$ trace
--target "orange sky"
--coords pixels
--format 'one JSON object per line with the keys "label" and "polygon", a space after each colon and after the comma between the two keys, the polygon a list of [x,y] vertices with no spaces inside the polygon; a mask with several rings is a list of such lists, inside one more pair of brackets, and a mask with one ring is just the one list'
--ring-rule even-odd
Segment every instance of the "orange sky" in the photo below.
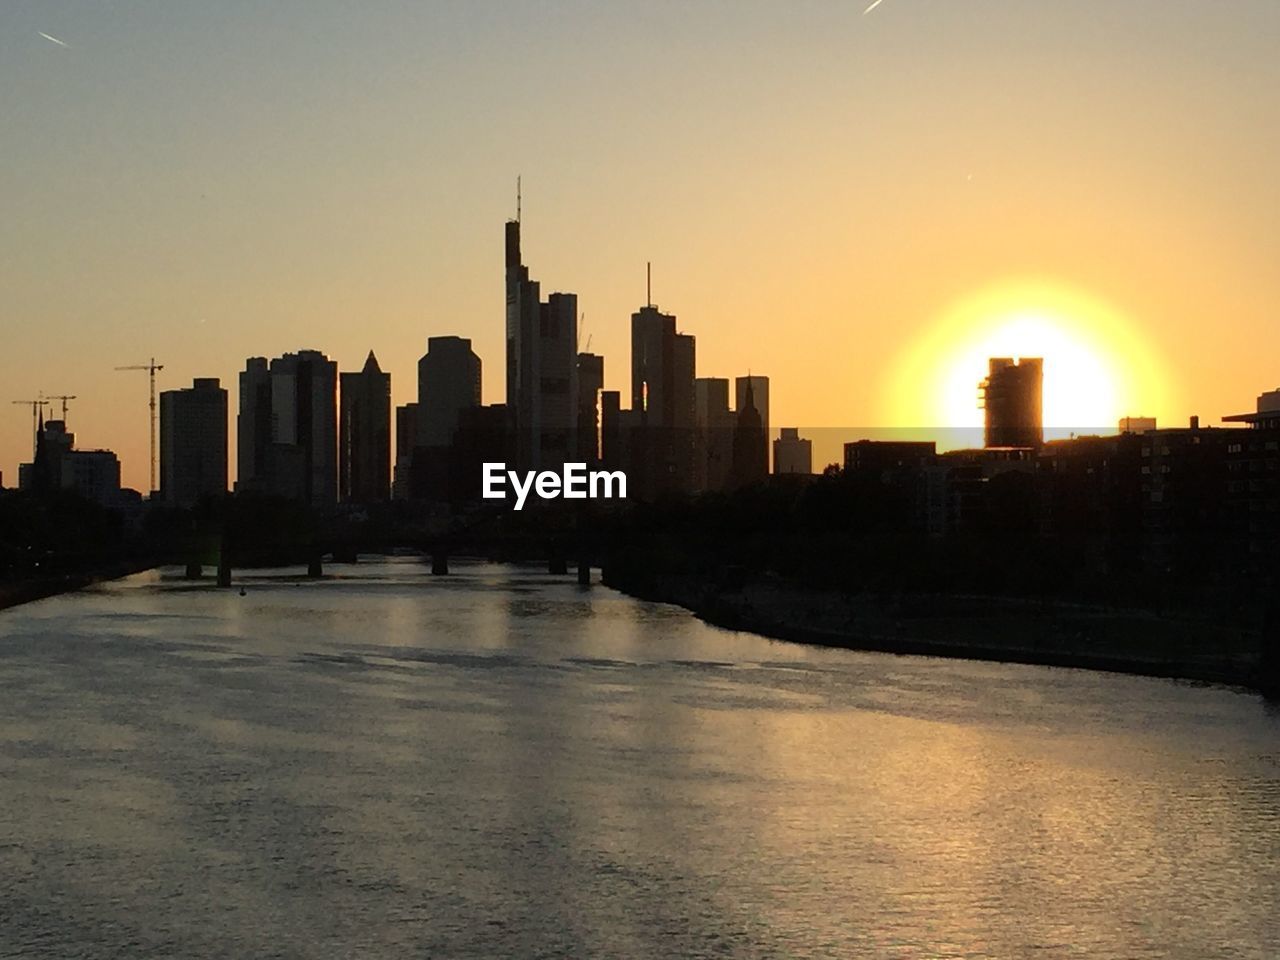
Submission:
{"label": "orange sky", "polygon": [[[159,357],[162,388],[217,375],[233,390],[245,357],[314,346],[355,370],[371,347],[391,372],[396,403],[413,399],[415,364],[430,334],[470,335],[485,365],[485,400],[502,398],[502,223],[513,212],[515,174],[524,176],[525,259],[545,289],[578,292],[593,351],[606,354],[606,387],[626,391],[630,313],[644,301],[644,262],[654,261],[654,300],[697,337],[699,375],[769,374],[773,426],[839,427],[851,437],[871,426],[921,424],[909,379],[964,353],[964,307],[997,290],[1065,289],[1103,314],[1058,318],[1098,345],[1121,375],[1135,355],[1161,376],[1137,375],[1136,410],[1170,423],[1251,409],[1255,395],[1280,383],[1280,180],[1277,176],[1280,7],[1272,1],[1029,4],[1021,0],[885,0],[870,15],[847,3],[556,4],[405,4],[275,3],[265,12],[252,5],[155,2],[91,5],[24,0],[0,10],[0,113],[7,157],[0,171],[0,400],[72,392],[71,424],[82,446],[117,449],[130,486],[146,486],[146,376],[111,368]],[[9,486],[30,449],[29,415],[7,401],[0,422],[0,467]],[[923,366],[913,361],[924,343],[945,355]]]}

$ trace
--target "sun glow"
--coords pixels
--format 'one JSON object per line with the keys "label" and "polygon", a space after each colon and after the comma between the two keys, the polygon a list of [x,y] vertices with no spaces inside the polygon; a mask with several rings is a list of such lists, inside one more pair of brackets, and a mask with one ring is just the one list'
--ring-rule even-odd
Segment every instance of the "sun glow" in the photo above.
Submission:
{"label": "sun glow", "polygon": [[887,392],[891,420],[904,427],[959,429],[969,444],[984,421],[977,391],[991,357],[1044,357],[1044,421],[1047,437],[1084,433],[1114,432],[1121,416],[1153,415],[1167,408],[1166,378],[1151,347],[1138,341],[1126,319],[1106,304],[1076,292],[1043,283],[1017,283],[986,290],[957,304],[917,341],[899,363]]}

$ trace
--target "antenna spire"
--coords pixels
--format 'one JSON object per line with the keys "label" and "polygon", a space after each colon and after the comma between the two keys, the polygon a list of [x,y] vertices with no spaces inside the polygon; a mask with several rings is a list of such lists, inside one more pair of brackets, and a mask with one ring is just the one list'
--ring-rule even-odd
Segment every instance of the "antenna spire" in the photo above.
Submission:
{"label": "antenna spire", "polygon": [[651,262],[646,262],[646,298],[648,307],[652,307],[651,284]]}
{"label": "antenna spire", "polygon": [[517,179],[517,211],[516,222],[521,223],[522,199],[521,178],[518,174]]}

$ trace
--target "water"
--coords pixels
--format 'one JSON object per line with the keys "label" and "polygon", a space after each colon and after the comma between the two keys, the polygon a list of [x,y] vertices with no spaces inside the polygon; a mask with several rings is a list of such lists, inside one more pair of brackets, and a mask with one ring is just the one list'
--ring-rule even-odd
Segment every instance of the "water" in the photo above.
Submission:
{"label": "water", "polygon": [[1089,672],[818,650],[710,628],[680,610],[500,567],[463,567],[446,581],[408,562],[349,566],[319,584],[268,574],[250,578],[246,597],[154,574],[0,613],[0,957],[348,958],[461,957],[1273,958],[1280,955],[1280,717],[1252,694]]}

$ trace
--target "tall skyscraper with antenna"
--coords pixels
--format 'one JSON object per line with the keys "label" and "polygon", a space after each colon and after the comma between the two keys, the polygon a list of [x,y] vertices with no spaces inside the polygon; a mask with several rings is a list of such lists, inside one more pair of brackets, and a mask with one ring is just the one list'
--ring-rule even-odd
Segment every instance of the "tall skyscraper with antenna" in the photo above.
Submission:
{"label": "tall skyscraper with antenna", "polygon": [[555,469],[576,456],[578,401],[576,358],[578,313],[575,293],[551,293],[545,302],[541,300],[539,283],[531,279],[521,254],[521,194],[517,187],[517,218],[506,223],[505,236],[506,296],[506,401],[515,437],[515,455],[520,469]]}

